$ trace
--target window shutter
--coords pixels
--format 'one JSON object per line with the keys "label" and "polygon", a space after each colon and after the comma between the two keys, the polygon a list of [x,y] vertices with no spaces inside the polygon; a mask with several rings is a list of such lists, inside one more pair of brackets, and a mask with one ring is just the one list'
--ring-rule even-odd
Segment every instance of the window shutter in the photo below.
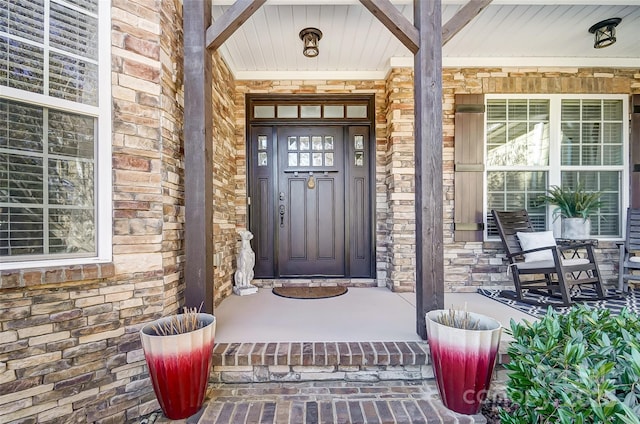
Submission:
{"label": "window shutter", "polygon": [[631,117],[630,148],[631,156],[631,198],[630,203],[633,208],[640,208],[640,94],[632,94]]}
{"label": "window shutter", "polygon": [[484,142],[484,116],[485,110],[484,95],[459,94],[455,96],[455,146],[454,169],[455,173],[454,184],[454,241],[482,241],[484,228],[483,209]]}

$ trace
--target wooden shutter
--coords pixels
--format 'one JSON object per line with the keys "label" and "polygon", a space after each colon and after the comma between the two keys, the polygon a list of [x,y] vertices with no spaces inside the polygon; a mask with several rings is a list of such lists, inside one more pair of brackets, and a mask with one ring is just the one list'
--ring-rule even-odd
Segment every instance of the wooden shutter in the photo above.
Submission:
{"label": "wooden shutter", "polygon": [[454,166],[455,173],[454,186],[454,241],[483,241],[483,217],[484,133],[484,118],[485,108],[483,94],[460,94],[455,96],[455,149]]}
{"label": "wooden shutter", "polygon": [[631,115],[630,150],[631,160],[631,194],[630,203],[633,208],[640,208],[640,94],[632,94]]}

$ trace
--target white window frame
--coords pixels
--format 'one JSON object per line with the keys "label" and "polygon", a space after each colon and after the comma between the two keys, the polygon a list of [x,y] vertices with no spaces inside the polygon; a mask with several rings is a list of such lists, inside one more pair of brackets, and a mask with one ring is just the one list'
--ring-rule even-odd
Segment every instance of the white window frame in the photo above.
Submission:
{"label": "white window frame", "polygon": [[[545,167],[531,167],[526,170],[543,170],[548,172],[548,186],[560,185],[561,170],[603,170],[602,166],[591,167],[585,166],[571,167],[567,166],[561,167],[560,144],[562,139],[561,122],[561,101],[577,99],[584,100],[621,100],[623,108],[622,114],[623,120],[623,161],[622,165],[611,167],[611,170],[620,170],[622,179],[621,186],[620,211],[621,233],[619,237],[597,237],[598,240],[607,241],[623,241],[626,230],[624,214],[629,204],[629,192],[630,188],[629,173],[629,162],[630,124],[629,103],[630,99],[628,94],[485,94],[485,107],[488,100],[501,99],[521,100],[528,99],[549,99],[549,118],[550,150],[549,165]],[[483,176],[483,183],[484,203],[483,207],[484,225],[484,240],[492,241],[499,240],[499,238],[488,235],[488,194],[487,173],[496,169],[488,170],[486,165]],[[554,223],[552,214],[553,208],[547,208],[547,216],[548,230],[553,230],[555,235],[559,236],[561,232],[561,220],[557,219]],[[484,141],[483,148],[485,165],[487,162],[487,136],[486,132],[487,122],[487,117],[485,112],[484,123]],[[521,167],[516,166],[500,168],[504,170],[522,171]]]}
{"label": "white window frame", "polygon": [[[6,262],[0,262],[0,270],[6,270],[48,267],[60,267],[85,264],[107,263],[112,261],[112,159],[111,151],[112,145],[111,80],[111,1],[98,0],[98,106],[91,106],[0,85],[0,98],[90,116],[97,119],[97,140],[95,168],[96,188],[96,255],[91,257],[37,260],[37,259],[26,260],[16,257],[16,261]],[[48,30],[49,21],[45,21],[45,31]],[[65,3],[69,7],[73,8],[73,5]],[[48,6],[49,0],[44,2]]]}

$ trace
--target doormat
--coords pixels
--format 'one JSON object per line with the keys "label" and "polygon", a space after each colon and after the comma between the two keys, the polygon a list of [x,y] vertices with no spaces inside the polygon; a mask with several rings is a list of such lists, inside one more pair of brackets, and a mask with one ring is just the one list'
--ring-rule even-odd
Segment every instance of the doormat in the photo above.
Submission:
{"label": "doormat", "polygon": [[339,296],[344,294],[348,291],[347,287],[336,286],[320,287],[302,287],[288,286],[286,287],[274,287],[272,291],[276,295],[287,298],[300,299],[318,299],[329,298]]}
{"label": "doormat", "polygon": [[[557,299],[547,296],[539,295],[532,293],[525,293],[524,296],[529,303],[522,302],[502,296],[503,291],[510,295],[515,296],[515,291],[511,290],[498,290],[478,289],[478,293],[489,298],[532,316],[538,318],[542,318],[546,313],[550,303]],[[623,308],[627,308],[629,311],[640,314],[640,289],[629,287],[629,292],[622,294],[613,289],[607,290],[607,295],[613,298],[601,300],[595,300],[575,301],[573,305],[583,304],[596,309],[609,309],[612,315],[619,315]],[[563,314],[567,313],[571,307],[559,305],[551,305],[557,313]],[[595,295],[590,293],[591,289],[582,289],[583,296]],[[618,297],[612,297],[618,294]]]}

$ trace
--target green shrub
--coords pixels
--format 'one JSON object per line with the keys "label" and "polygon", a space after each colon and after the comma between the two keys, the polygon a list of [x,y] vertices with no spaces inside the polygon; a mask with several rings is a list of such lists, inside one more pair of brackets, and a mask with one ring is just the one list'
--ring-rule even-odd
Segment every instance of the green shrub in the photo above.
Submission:
{"label": "green shrub", "polygon": [[568,314],[562,316],[550,309],[541,321],[518,323],[511,321],[511,333],[515,339],[508,350],[511,361],[504,366],[508,371],[507,393],[511,401],[520,406],[514,411],[500,410],[501,422],[509,424],[562,423],[578,424],[583,423],[640,423],[640,317],[625,310],[618,316],[613,316],[607,309],[594,309],[584,306],[572,307]]}

